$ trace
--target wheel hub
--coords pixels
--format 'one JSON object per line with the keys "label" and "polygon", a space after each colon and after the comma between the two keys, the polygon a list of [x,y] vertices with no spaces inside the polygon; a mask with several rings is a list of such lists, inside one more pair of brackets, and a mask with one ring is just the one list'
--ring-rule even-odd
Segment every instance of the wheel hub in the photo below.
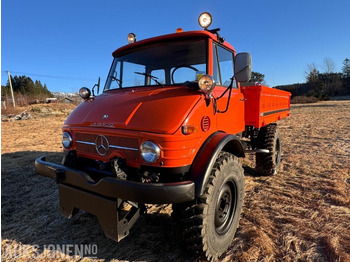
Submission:
{"label": "wheel hub", "polygon": [[235,207],[234,198],[235,200],[235,192],[234,187],[232,182],[228,182],[222,187],[221,191],[220,191],[215,210],[215,226],[216,232],[220,235],[222,235],[226,233],[230,227],[233,218]]}

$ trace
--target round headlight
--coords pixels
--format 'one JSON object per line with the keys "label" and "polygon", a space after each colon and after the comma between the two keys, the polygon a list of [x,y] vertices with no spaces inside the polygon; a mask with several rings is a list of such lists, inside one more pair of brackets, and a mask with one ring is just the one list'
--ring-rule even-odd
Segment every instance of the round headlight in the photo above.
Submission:
{"label": "round headlight", "polygon": [[91,94],[90,90],[86,87],[83,87],[79,90],[79,94],[84,100],[89,98]]}
{"label": "round headlight", "polygon": [[201,14],[198,19],[199,24],[202,28],[206,29],[211,25],[212,21],[212,17],[209,12],[205,12]]}
{"label": "round headlight", "polygon": [[215,85],[215,81],[212,76],[206,74],[206,75],[201,76],[198,82],[199,87],[202,92],[206,93],[206,94],[211,92],[214,89]]}
{"label": "round headlight", "polygon": [[71,135],[67,132],[64,132],[62,135],[62,144],[64,148],[68,148],[70,147],[72,143],[72,139]]}
{"label": "round headlight", "polygon": [[159,158],[160,154],[160,148],[155,143],[148,141],[146,141],[142,143],[140,149],[142,158],[147,162],[150,163],[154,163]]}
{"label": "round headlight", "polygon": [[136,42],[136,35],[133,33],[129,33],[127,39],[129,44]]}

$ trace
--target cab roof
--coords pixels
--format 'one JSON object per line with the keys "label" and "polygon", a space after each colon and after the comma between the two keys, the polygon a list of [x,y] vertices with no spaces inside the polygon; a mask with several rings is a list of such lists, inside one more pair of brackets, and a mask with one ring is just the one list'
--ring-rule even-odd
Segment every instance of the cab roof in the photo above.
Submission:
{"label": "cab roof", "polygon": [[[183,39],[187,38],[196,37],[209,38],[216,42],[219,42],[218,39],[217,35],[205,30],[199,30],[195,31],[191,31],[176,33],[159,36],[146,39],[138,41],[134,43],[123,46],[114,51],[112,54],[115,57],[119,53],[138,47],[150,44],[164,41],[168,40],[179,39]],[[229,42],[223,41],[222,45],[234,51],[234,50],[233,46],[228,43]]]}

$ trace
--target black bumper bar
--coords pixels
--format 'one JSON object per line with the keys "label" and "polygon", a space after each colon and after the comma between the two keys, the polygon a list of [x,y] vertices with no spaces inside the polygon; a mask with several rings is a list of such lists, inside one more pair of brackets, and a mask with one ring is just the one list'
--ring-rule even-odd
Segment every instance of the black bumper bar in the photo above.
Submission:
{"label": "black bumper bar", "polygon": [[42,156],[35,160],[35,168],[38,174],[55,179],[57,183],[69,186],[84,191],[99,195],[103,197],[108,198],[127,200],[139,203],[158,204],[180,203],[194,200],[195,196],[195,185],[193,181],[185,181],[173,183],[142,183],[118,179],[111,177],[105,177],[96,182],[86,173],[82,171],[57,164],[46,162],[46,157]]}

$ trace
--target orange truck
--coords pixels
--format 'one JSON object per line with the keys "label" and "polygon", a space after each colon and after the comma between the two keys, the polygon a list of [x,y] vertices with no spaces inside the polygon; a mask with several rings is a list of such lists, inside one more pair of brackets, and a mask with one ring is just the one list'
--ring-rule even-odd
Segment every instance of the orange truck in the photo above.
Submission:
{"label": "orange truck", "polygon": [[172,204],[173,211],[172,215],[182,229],[184,241],[193,255],[200,259],[215,260],[228,248],[234,237],[242,209],[244,190],[244,173],[240,159],[248,153],[256,153],[256,171],[262,175],[273,175],[277,173],[281,160],[281,141],[276,122],[290,115],[290,93],[260,85],[246,86],[251,76],[251,56],[247,53],[237,53],[232,46],[219,35],[219,29],[207,29],[211,23],[211,14],[203,13],[198,20],[204,30],[184,32],[180,27],[175,33],[138,41],[133,33],[128,35],[129,44],[113,51],[113,61],[102,94],[94,95],[95,84],[91,91],[87,88],[81,88],[79,92],[84,101],[73,111],[64,123],[62,142],[64,149],[64,156],[61,164],[49,163],[44,156],[35,160],[36,173],[56,180],[59,189],[60,213],[68,219],[80,209],[97,216],[106,236],[118,242],[128,235],[130,229],[140,215],[146,211],[146,204]]}

